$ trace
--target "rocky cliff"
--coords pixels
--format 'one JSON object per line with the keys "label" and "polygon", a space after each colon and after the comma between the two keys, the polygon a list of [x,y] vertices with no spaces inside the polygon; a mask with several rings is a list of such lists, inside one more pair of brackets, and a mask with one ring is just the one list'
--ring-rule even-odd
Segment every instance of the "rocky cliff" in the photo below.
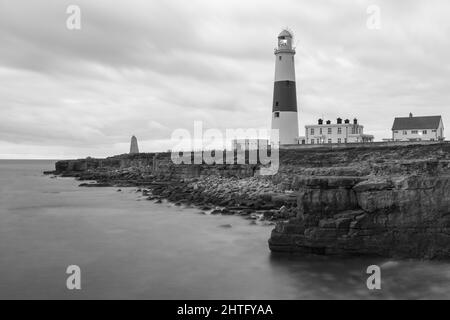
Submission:
{"label": "rocky cliff", "polygon": [[119,156],[106,159],[88,159],[57,162],[56,173],[68,176],[74,176],[81,180],[96,180],[103,185],[135,185],[144,186],[150,200],[165,198],[178,203],[197,204],[205,209],[222,208],[215,213],[249,215],[256,213],[262,218],[278,222],[269,241],[270,249],[275,252],[308,253],[334,255],[377,255],[389,257],[431,258],[450,258],[450,144],[440,144],[407,146],[327,149],[300,149],[280,151],[280,169],[276,175],[268,177],[258,175],[258,165],[175,165],[171,163],[169,154],[144,154]]}
{"label": "rocky cliff", "polygon": [[285,162],[289,168],[284,169],[284,174],[289,174],[292,182],[290,188],[297,194],[298,212],[297,218],[279,223],[272,234],[269,244],[272,251],[345,255],[349,254],[395,257],[426,258],[450,258],[450,145],[445,144],[426,146],[412,146],[388,148],[350,149],[330,153],[289,155],[290,160]]}

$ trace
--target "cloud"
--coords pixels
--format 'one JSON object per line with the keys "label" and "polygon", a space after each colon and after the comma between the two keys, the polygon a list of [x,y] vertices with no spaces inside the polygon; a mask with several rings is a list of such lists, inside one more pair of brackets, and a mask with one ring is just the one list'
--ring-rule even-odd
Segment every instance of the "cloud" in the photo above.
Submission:
{"label": "cloud", "polygon": [[[74,1],[24,0],[0,0],[0,157],[37,157],[42,158],[104,156],[127,151],[131,135],[136,134],[144,151],[156,151],[170,148],[170,134],[177,128],[192,129],[194,121],[204,121],[206,127],[222,128],[270,127],[274,66],[273,50],[278,32],[286,25],[295,32],[297,49],[296,63],[301,126],[315,122],[317,118],[358,117],[368,133],[374,133],[377,139],[389,137],[393,118],[413,112],[418,115],[442,114],[446,122],[450,120],[449,102],[450,44],[447,38],[450,26],[446,13],[450,8],[450,2],[434,0],[433,5],[420,1],[349,1],[338,3],[330,0],[314,1],[283,0],[276,2],[266,0],[236,1],[179,0],[155,1],[97,1],[77,0],[82,16],[82,30],[72,32],[66,28],[66,9]],[[374,3],[381,8],[382,29],[370,30],[366,27],[367,7]]]}

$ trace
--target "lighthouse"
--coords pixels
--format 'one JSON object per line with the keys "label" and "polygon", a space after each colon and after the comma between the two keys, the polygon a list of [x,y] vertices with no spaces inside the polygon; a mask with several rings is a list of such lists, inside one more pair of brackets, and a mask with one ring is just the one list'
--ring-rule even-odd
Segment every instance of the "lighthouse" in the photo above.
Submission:
{"label": "lighthouse", "polygon": [[293,37],[292,33],[287,30],[283,30],[278,37],[278,46],[275,50],[276,61],[275,64],[275,76],[272,115],[272,129],[279,130],[279,139],[280,145],[297,144],[299,133],[296,88],[295,71],[295,64],[294,57],[296,52],[292,45]]}

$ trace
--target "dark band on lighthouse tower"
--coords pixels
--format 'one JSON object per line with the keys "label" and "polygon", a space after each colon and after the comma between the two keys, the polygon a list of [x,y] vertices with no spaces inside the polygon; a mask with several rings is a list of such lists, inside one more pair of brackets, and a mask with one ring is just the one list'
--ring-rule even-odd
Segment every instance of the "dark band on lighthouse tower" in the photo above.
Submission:
{"label": "dark band on lighthouse tower", "polygon": [[292,45],[293,37],[289,31],[283,30],[278,37],[278,47],[275,51],[276,60],[275,69],[275,77],[273,101],[272,122],[272,129],[279,129],[279,139],[280,145],[297,144],[297,140],[299,136],[298,116],[295,74],[295,64],[294,57],[296,52]]}

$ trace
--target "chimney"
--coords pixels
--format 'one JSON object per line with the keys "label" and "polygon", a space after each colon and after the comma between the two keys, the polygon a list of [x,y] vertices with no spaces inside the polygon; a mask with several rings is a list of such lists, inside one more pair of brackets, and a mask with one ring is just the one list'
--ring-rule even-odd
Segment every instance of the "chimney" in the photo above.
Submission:
{"label": "chimney", "polygon": [[342,124],[342,119],[340,118],[337,119],[337,124]]}
{"label": "chimney", "polygon": [[328,125],[332,124],[331,123],[331,121],[329,120],[325,123]]}
{"label": "chimney", "polygon": [[357,125],[358,124],[358,120],[356,117],[354,120],[354,124]]}
{"label": "chimney", "polygon": [[413,117],[413,113],[410,113],[409,116],[411,119]]}
{"label": "chimney", "polygon": [[319,125],[323,125],[323,119],[319,119],[318,122]]}

